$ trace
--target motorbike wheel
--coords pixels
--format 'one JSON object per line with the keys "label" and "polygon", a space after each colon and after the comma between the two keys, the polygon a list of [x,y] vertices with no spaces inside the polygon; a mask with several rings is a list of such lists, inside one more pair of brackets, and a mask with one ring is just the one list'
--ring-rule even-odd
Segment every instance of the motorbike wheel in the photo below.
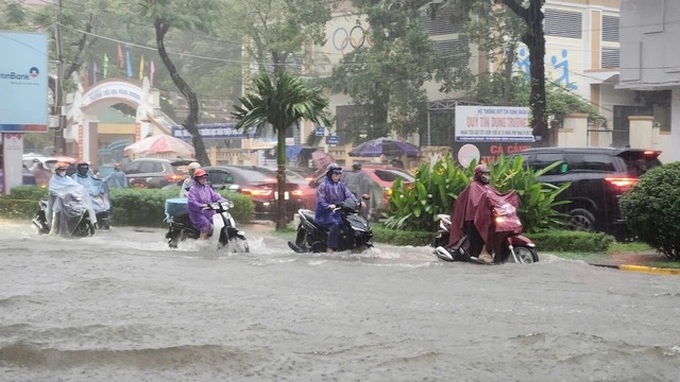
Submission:
{"label": "motorbike wheel", "polygon": [[83,237],[90,236],[94,235],[95,230],[93,224],[88,220],[84,221],[82,221],[76,228],[73,233],[73,236]]}
{"label": "motorbike wheel", "polygon": [[250,252],[249,247],[247,240],[237,237],[234,237],[229,240],[227,247],[230,252],[243,253],[248,253]]}
{"label": "motorbike wheel", "polygon": [[538,255],[535,249],[531,247],[523,246],[515,246],[513,248],[516,256],[519,263],[524,264],[529,264],[534,263],[539,261]]}
{"label": "motorbike wheel", "polygon": [[168,243],[169,247],[174,249],[177,248],[179,243],[182,239],[183,235],[183,231],[181,230],[173,230],[166,235],[167,239],[168,237]]}

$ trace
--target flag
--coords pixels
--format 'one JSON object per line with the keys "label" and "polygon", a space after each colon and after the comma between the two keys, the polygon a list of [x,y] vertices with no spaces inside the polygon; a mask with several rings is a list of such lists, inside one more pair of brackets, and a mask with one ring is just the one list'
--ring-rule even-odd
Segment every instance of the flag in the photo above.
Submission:
{"label": "flag", "polygon": [[153,86],[153,81],[155,70],[154,61],[152,60],[149,65],[149,75],[150,85]]}
{"label": "flag", "polygon": [[142,80],[143,80],[144,74],[144,68],[145,62],[144,64],[144,59],[143,55],[141,55],[140,62],[139,75],[139,79]]}
{"label": "flag", "polygon": [[107,78],[108,64],[109,60],[107,55],[105,52],[103,59],[103,66],[102,70],[103,78]]}
{"label": "flag", "polygon": [[98,78],[98,66],[96,62],[97,61],[93,61],[92,72],[92,84],[98,83],[97,82]]}
{"label": "flag", "polygon": [[120,44],[118,44],[117,59],[118,57],[118,67],[122,70],[124,67],[124,60],[122,48]]}
{"label": "flag", "polygon": [[128,77],[132,77],[133,73],[132,72],[131,57],[129,49],[127,49],[126,52],[126,69],[127,75]]}

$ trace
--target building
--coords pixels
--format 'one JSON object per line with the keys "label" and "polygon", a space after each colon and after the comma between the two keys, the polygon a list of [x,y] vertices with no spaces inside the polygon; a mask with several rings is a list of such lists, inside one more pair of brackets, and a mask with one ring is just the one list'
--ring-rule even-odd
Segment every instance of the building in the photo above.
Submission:
{"label": "building", "polygon": [[[621,70],[617,88],[635,91],[649,98],[653,123],[662,130],[667,127],[670,137],[668,147],[678,147],[680,143],[680,51],[676,45],[680,37],[680,0],[621,0],[620,36],[621,40]],[[680,152],[667,150],[666,161],[676,161],[680,159]]]}

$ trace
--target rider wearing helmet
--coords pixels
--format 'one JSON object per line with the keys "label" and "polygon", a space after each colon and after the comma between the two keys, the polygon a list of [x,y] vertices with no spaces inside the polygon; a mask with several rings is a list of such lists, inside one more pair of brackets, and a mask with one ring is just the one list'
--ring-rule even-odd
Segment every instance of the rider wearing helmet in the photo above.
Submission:
{"label": "rider wearing helmet", "polygon": [[93,175],[90,169],[89,161],[79,160],[76,164],[77,172],[71,176],[72,178],[86,189],[90,197],[94,211],[97,216],[99,223],[99,228],[108,229],[109,227],[109,220],[111,213],[111,203],[109,195],[109,191],[107,183],[103,180]]}
{"label": "rider wearing helmet", "polygon": [[[88,175],[90,168],[89,164],[86,160],[81,160],[77,162],[76,166],[77,172],[77,176],[78,176],[82,178],[86,178]],[[75,180],[75,175],[74,178]]]}
{"label": "rider wearing helmet", "polygon": [[180,189],[179,197],[186,197],[191,187],[194,182],[194,174],[196,170],[201,168],[200,163],[196,162],[191,162],[187,168],[188,172],[188,176],[183,182]]}
{"label": "rider wearing helmet", "polygon": [[48,186],[48,203],[45,215],[51,234],[55,234],[61,231],[64,221],[61,217],[70,206],[62,203],[65,194],[70,193],[78,194],[83,197],[83,202],[90,214],[91,220],[94,224],[97,220],[92,208],[92,204],[86,189],[73,178],[66,175],[69,163],[65,161],[57,161],[53,168],[54,174],[50,179]]}
{"label": "rider wearing helmet", "polygon": [[455,246],[463,235],[467,236],[470,245],[468,251],[471,255],[476,257],[483,262],[490,263],[494,261],[493,255],[491,253],[491,243],[485,243],[475,224],[475,218],[477,210],[482,198],[486,196],[487,192],[494,191],[493,187],[490,184],[491,177],[489,167],[485,164],[479,164],[474,168],[473,175],[473,180],[458,196],[454,201],[453,210],[451,213],[451,230],[449,240],[448,248]]}
{"label": "rider wearing helmet", "polygon": [[339,247],[341,222],[340,214],[333,211],[340,203],[349,198],[353,199],[358,203],[356,197],[340,180],[343,168],[332,162],[326,169],[326,178],[319,186],[317,190],[316,197],[317,202],[315,213],[315,221],[329,231],[327,245],[328,252],[332,252]]}
{"label": "rider wearing helmet", "polygon": [[208,174],[202,169],[196,169],[193,175],[194,181],[187,195],[187,200],[189,215],[192,224],[200,233],[199,239],[205,240],[212,231],[212,218],[215,212],[206,208],[209,204],[220,201],[225,199],[218,194],[207,184]]}
{"label": "rider wearing helmet", "polygon": [[109,188],[127,188],[129,185],[126,174],[122,169],[121,164],[115,162],[114,167],[114,171],[105,178],[105,180]]}

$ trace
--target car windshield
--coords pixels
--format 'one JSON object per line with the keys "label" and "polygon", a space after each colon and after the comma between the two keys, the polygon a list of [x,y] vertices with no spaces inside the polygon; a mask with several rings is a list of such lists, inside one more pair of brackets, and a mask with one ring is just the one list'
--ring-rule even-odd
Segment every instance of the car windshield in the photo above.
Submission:
{"label": "car windshield", "polygon": [[252,182],[276,182],[276,172],[272,170],[266,168],[260,167],[251,167],[247,168],[241,167],[235,167],[234,169],[245,179]]}

